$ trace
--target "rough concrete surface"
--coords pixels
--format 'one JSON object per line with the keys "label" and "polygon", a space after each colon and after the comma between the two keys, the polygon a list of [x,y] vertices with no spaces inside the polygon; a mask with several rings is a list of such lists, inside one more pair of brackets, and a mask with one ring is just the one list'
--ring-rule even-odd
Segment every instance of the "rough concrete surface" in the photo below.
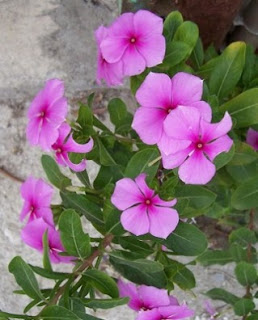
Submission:
{"label": "rough concrete surface", "polygon": [[[68,0],[0,0],[0,106],[1,110],[0,123],[0,166],[15,176],[24,179],[31,174],[39,178],[44,176],[40,163],[41,152],[36,148],[32,148],[27,145],[25,137],[26,111],[31,100],[47,79],[54,77],[62,78],[66,82],[67,94],[71,101],[95,87],[95,57],[96,53],[93,32],[100,24],[108,24],[118,13],[117,0],[98,1]],[[22,203],[19,193],[20,183],[0,171],[0,249],[0,269],[1,273],[0,284],[0,309],[13,312],[21,313],[27,300],[21,296],[16,296],[11,292],[18,288],[12,276],[8,272],[7,267],[10,260],[16,255],[22,255],[25,259],[33,264],[41,265],[41,255],[27,247],[21,242],[19,233],[22,226],[18,218]],[[196,319],[208,319],[203,310],[203,303],[204,297],[199,295],[212,287],[234,287],[235,283],[232,277],[232,266],[222,267],[203,268],[199,267],[193,267],[198,280],[198,287],[191,293],[187,293],[177,290],[177,294],[181,302],[185,300],[196,310]],[[134,313],[126,307],[121,307],[110,311],[99,311],[97,315],[107,320],[116,319],[131,320],[135,318]],[[125,87],[112,93],[126,96],[128,91]],[[96,173],[96,167],[89,163],[89,171],[93,177]],[[234,319],[226,314],[221,319]]]}

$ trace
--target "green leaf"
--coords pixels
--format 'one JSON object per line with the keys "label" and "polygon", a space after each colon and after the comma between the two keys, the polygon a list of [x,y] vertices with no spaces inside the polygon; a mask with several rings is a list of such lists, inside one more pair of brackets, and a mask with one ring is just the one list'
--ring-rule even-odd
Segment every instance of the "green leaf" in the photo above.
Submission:
{"label": "green leaf", "polygon": [[45,308],[44,308],[40,314],[39,319],[46,320],[76,320],[80,319],[76,314],[69,310],[63,307],[59,306],[49,306]]}
{"label": "green leaf", "polygon": [[256,239],[254,231],[252,231],[244,227],[240,228],[237,228],[239,229],[232,231],[230,235],[229,234],[229,239],[230,243],[237,243],[241,245],[242,246],[247,247],[249,243],[252,244],[256,243]]}
{"label": "green leaf", "polygon": [[64,280],[68,278],[71,274],[69,273],[65,273],[48,270],[41,268],[37,266],[32,266],[34,265],[29,264],[30,267],[34,272],[35,273],[45,278],[56,280]]}
{"label": "green leaf", "polygon": [[89,221],[95,224],[100,226],[104,224],[103,219],[103,215],[99,207],[99,206],[92,202],[84,196],[82,195],[69,192],[61,192],[61,199],[62,197],[64,207],[68,209],[73,209],[78,213],[85,216]]}
{"label": "green leaf", "polygon": [[187,44],[188,44],[191,49],[191,51],[193,50],[198,40],[199,34],[198,26],[194,23],[189,21],[185,21],[179,26],[175,33],[175,35],[173,40],[177,41],[181,41],[186,43]]}
{"label": "green leaf", "polygon": [[92,111],[89,106],[82,104],[80,104],[80,108],[79,108],[77,121],[80,125],[83,128],[87,128],[87,126],[93,127],[93,116]]}
{"label": "green leaf", "polygon": [[154,286],[158,288],[164,288],[167,282],[166,277],[163,266],[158,262],[142,259],[137,259],[133,261],[127,260],[122,256],[117,253],[110,253],[110,261],[117,271],[121,273],[124,277],[133,282],[139,284],[143,284],[151,286]]}
{"label": "green leaf", "polygon": [[38,283],[34,274],[32,270],[28,264],[21,258],[21,257],[17,256],[9,263],[9,272],[13,274],[15,278],[17,283],[30,298],[38,300],[38,299],[43,300],[43,297],[40,291]]}
{"label": "green leaf", "polygon": [[42,241],[43,243],[43,265],[46,270],[52,270],[52,268],[49,256],[49,248],[48,233],[48,229],[44,232]]}
{"label": "green leaf", "polygon": [[244,210],[253,208],[258,207],[258,178],[257,176],[243,183],[233,192],[232,197],[232,206],[237,209],[240,210]]}
{"label": "green leaf", "polygon": [[53,158],[47,155],[42,155],[41,160],[42,165],[45,172],[48,178],[48,179],[53,185],[62,190],[63,189],[66,187],[71,185],[71,180],[61,173],[59,166],[58,166]]}
{"label": "green leaf", "polygon": [[104,216],[105,226],[106,233],[111,233],[115,235],[120,235],[124,233],[125,233],[125,231],[122,226],[120,220],[121,215],[121,211],[120,211],[114,207],[111,203],[109,199],[107,201],[106,199],[105,205],[103,211]]}
{"label": "green leaf", "polygon": [[205,251],[207,247],[208,243],[205,234],[196,227],[192,225],[185,223],[180,222],[175,230],[171,233],[167,239],[163,241],[163,244],[169,249],[173,250],[176,254],[188,256],[195,256],[199,255]]}
{"label": "green leaf", "polygon": [[220,107],[220,111],[223,112],[228,111],[229,113],[236,121],[235,127],[238,128],[248,127],[254,125],[258,123],[258,88],[253,88],[242,93],[229,101],[225,103]]}
{"label": "green leaf", "polygon": [[153,253],[153,251],[149,245],[143,241],[138,240],[136,237],[132,236],[127,236],[125,237],[120,237],[119,240],[120,245],[125,249],[132,251],[132,252],[141,253],[143,257],[146,257]]}
{"label": "green leaf", "polygon": [[164,65],[170,67],[170,68],[175,66],[185,60],[189,56],[191,52],[191,48],[187,43],[180,41],[172,41],[172,42],[168,44],[166,48],[166,52],[165,57],[163,63]]}
{"label": "green leaf", "polygon": [[219,99],[226,97],[234,88],[237,84],[242,74],[245,62],[245,54],[246,46],[244,42],[236,42],[231,44],[226,48],[222,54],[218,63],[213,70],[210,77],[209,82],[210,93],[217,95]]}
{"label": "green leaf", "polygon": [[127,108],[125,104],[122,100],[118,98],[114,98],[109,102],[108,107],[111,122],[116,126],[114,127],[118,127],[123,124],[124,119],[127,117],[128,111],[127,113]]}
{"label": "green leaf", "polygon": [[195,209],[203,209],[208,207],[214,202],[216,198],[216,194],[209,190],[201,186],[191,185],[184,185],[176,188],[175,193],[175,197],[179,200],[189,200],[189,206]]}
{"label": "green leaf", "polygon": [[66,209],[62,214],[59,220],[59,229],[62,243],[64,246],[68,254],[72,256],[78,257],[82,260],[90,255],[91,252],[90,239],[89,235],[84,233],[82,227],[80,216],[72,209]]}
{"label": "green leaf", "polygon": [[134,178],[138,176],[139,174],[143,172],[147,174],[147,181],[151,181],[154,177],[157,171],[159,165],[159,161],[158,161],[150,167],[149,165],[153,160],[157,159],[160,155],[157,149],[155,148],[147,148],[140,151],[136,152],[130,160],[125,170],[125,176],[130,178]]}
{"label": "green leaf", "polygon": [[188,268],[184,267],[183,268],[179,268],[173,278],[173,282],[177,284],[181,289],[185,290],[189,290],[195,287],[196,285],[196,283],[194,275]]}
{"label": "green leaf", "polygon": [[84,299],[82,300],[85,306],[89,308],[98,309],[108,309],[127,304],[129,300],[129,298],[125,297],[125,298],[107,299]]}
{"label": "green leaf", "polygon": [[91,187],[91,186],[88,174],[86,170],[80,172],[76,172],[76,175],[81,182],[87,187]]}
{"label": "green leaf", "polygon": [[198,38],[197,42],[193,50],[190,58],[192,62],[195,69],[200,69],[200,68],[203,63],[204,59],[204,54],[202,42],[200,38]]}
{"label": "green leaf", "polygon": [[258,175],[258,166],[256,162],[253,162],[246,165],[239,165],[235,166],[228,165],[226,168],[227,171],[230,175],[236,182],[240,184]]}
{"label": "green leaf", "polygon": [[255,69],[255,58],[256,58],[255,54],[254,49],[251,45],[247,44],[246,49],[246,55],[245,64],[242,76],[242,81],[245,86],[248,86],[253,78]]}
{"label": "green leaf", "polygon": [[235,147],[233,144],[231,148],[228,152],[223,152],[217,156],[214,160],[214,164],[215,164],[217,170],[218,170],[224,166],[231,161],[231,160],[234,155],[235,151]]}
{"label": "green leaf", "polygon": [[218,53],[216,49],[212,43],[206,50],[205,53],[205,62],[206,62],[218,56]]}
{"label": "green leaf", "polygon": [[163,33],[165,37],[167,42],[169,42],[172,40],[177,29],[183,22],[183,18],[180,12],[178,11],[172,11],[166,18],[164,22]]}
{"label": "green leaf", "polygon": [[206,80],[209,79],[211,74],[219,62],[220,61],[220,57],[216,57],[210,60],[200,67],[200,68],[196,73],[196,75]]}
{"label": "green leaf", "polygon": [[197,258],[198,262],[205,266],[213,265],[216,264],[223,265],[233,261],[233,259],[229,250],[207,250],[207,251]]}
{"label": "green leaf", "polygon": [[250,314],[248,313],[255,309],[255,305],[253,301],[249,299],[241,299],[235,303],[234,306],[234,311],[236,315],[240,316],[244,316]]}
{"label": "green leaf", "polygon": [[251,163],[257,160],[258,160],[258,156],[254,149],[249,145],[246,143],[238,141],[238,142],[235,143],[235,153],[229,165],[233,166],[237,166],[244,165]]}
{"label": "green leaf", "polygon": [[106,148],[100,139],[101,138],[96,138],[97,145],[98,145],[100,161],[101,165],[106,166],[112,166],[116,165],[116,163],[114,159],[113,159],[111,155]]}
{"label": "green leaf", "polygon": [[232,305],[234,305],[239,299],[238,297],[223,289],[219,288],[214,288],[205,293],[210,298],[214,300],[220,300]]}
{"label": "green leaf", "polygon": [[257,278],[257,272],[255,267],[251,264],[243,261],[243,262],[238,263],[235,269],[235,274],[238,281],[241,285],[246,286],[251,285],[255,283]]}
{"label": "green leaf", "polygon": [[113,298],[117,298],[119,297],[119,293],[117,285],[115,281],[109,276],[105,273],[96,269],[88,269],[83,273],[83,277],[86,281],[90,282],[90,284],[96,288],[101,292],[108,295]]}

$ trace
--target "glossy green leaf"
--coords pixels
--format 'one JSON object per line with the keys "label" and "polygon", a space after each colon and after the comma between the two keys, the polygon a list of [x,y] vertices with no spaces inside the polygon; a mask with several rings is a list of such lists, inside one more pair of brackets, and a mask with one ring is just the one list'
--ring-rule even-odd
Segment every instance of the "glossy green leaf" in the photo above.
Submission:
{"label": "glossy green leaf", "polygon": [[164,59],[163,64],[171,68],[185,60],[190,55],[191,51],[191,47],[186,43],[182,41],[173,41],[167,45],[166,50],[165,58]]}
{"label": "glossy green leaf", "polygon": [[63,280],[67,279],[70,275],[70,273],[66,273],[53,271],[44,269],[37,266],[29,265],[30,267],[34,272],[42,277],[49,279],[58,280]]}
{"label": "glossy green leaf", "polygon": [[108,108],[111,122],[116,126],[114,127],[119,127],[122,123],[123,125],[123,121],[127,116],[127,108],[125,104],[122,100],[118,98],[115,98],[109,101]]}
{"label": "glossy green leaf", "polygon": [[134,178],[138,176],[139,174],[143,172],[147,174],[147,180],[151,181],[154,177],[157,171],[159,165],[159,161],[158,161],[154,164],[150,166],[149,165],[153,160],[157,159],[160,155],[157,149],[155,148],[146,148],[134,154],[132,158],[130,160],[125,170],[125,176],[130,178]]}
{"label": "glossy green leaf", "polygon": [[254,49],[251,45],[247,44],[246,49],[246,55],[245,64],[242,76],[242,81],[245,86],[248,86],[251,81],[253,78],[255,70],[255,54]]}
{"label": "glossy green leaf", "polygon": [[258,164],[256,161],[245,165],[236,165],[238,166],[232,165],[233,166],[229,165],[226,168],[226,169],[229,174],[236,182],[240,184],[244,182],[249,180],[255,176],[258,176]]}
{"label": "glossy green leaf", "polygon": [[203,64],[204,58],[204,54],[202,42],[200,38],[198,38],[197,42],[193,50],[190,58],[194,66],[194,68],[198,70],[201,66]]}
{"label": "glossy green leaf", "polygon": [[96,288],[101,292],[108,295],[113,298],[117,298],[119,297],[119,293],[117,285],[115,281],[109,276],[105,273],[99,270],[95,269],[88,269],[83,273],[83,277],[86,281],[90,282],[90,284]]}
{"label": "glossy green leaf", "polygon": [[236,121],[235,127],[238,128],[248,127],[254,125],[258,123],[258,88],[254,88],[244,92],[227,102],[223,104],[220,108],[221,112],[229,111],[229,113]]}
{"label": "glossy green leaf", "polygon": [[137,239],[136,237],[132,236],[127,236],[125,237],[120,237],[118,240],[120,245],[125,249],[132,251],[132,252],[141,253],[143,257],[147,257],[149,255],[153,253],[153,249],[145,242]]}
{"label": "glossy green leaf", "polygon": [[238,142],[235,143],[235,153],[232,159],[229,164],[231,166],[236,166],[245,165],[253,162],[257,160],[258,160],[258,156],[254,149],[249,145],[246,143],[238,141]]}
{"label": "glossy green leaf", "polygon": [[42,300],[44,298],[43,297],[40,291],[38,283],[34,274],[32,270],[28,264],[21,258],[21,257],[17,256],[9,263],[9,272],[13,274],[15,278],[17,283],[23,290],[27,295],[33,299],[38,299]]}
{"label": "glossy green leaf", "polygon": [[217,170],[218,170],[224,166],[228,163],[230,162],[234,155],[235,151],[235,147],[233,144],[231,148],[228,152],[223,152],[217,156],[214,160],[214,164],[215,164]]}
{"label": "glossy green leaf", "polygon": [[79,320],[80,318],[73,312],[63,307],[59,306],[49,306],[45,308],[44,308],[40,314],[39,319],[46,320]]}
{"label": "glossy green leaf", "polygon": [[207,247],[208,243],[205,234],[193,225],[185,223],[180,222],[175,230],[171,233],[167,239],[162,242],[167,248],[171,249],[174,253],[187,256],[195,256],[199,255],[205,251]]}
{"label": "glossy green leaf", "polygon": [[198,262],[205,266],[213,265],[216,264],[223,265],[233,261],[233,259],[229,250],[207,250],[207,251],[197,258]]}
{"label": "glossy green leaf", "polygon": [[253,301],[249,299],[243,299],[245,298],[241,299],[234,304],[234,311],[236,315],[240,316],[244,316],[250,314],[248,313],[255,309],[255,305]]}
{"label": "glossy green leaf", "polygon": [[81,104],[80,103],[80,108],[79,108],[77,121],[83,129],[84,128],[88,126],[92,127],[93,125],[93,116],[92,111],[89,106]]}
{"label": "glossy green leaf", "polygon": [[53,185],[62,190],[63,189],[66,187],[71,185],[71,180],[61,173],[59,166],[58,166],[53,158],[47,155],[42,155],[41,160],[42,165],[45,172],[48,178],[48,179]]}
{"label": "glossy green leaf", "polygon": [[238,281],[241,285],[246,286],[251,285],[255,283],[257,279],[257,272],[255,267],[251,263],[243,262],[245,261],[238,263],[235,269],[235,274]]}
{"label": "glossy green leaf", "polygon": [[101,138],[96,138],[96,142],[98,146],[99,152],[99,156],[101,165],[106,166],[113,166],[117,164],[109,152],[100,139]]}
{"label": "glossy green leaf", "polygon": [[127,304],[129,300],[129,298],[125,297],[127,298],[106,299],[82,299],[83,302],[86,307],[96,309],[108,309]]}
{"label": "glossy green leaf", "polygon": [[193,50],[198,40],[199,36],[199,31],[198,26],[194,23],[189,21],[185,21],[179,26],[175,33],[174,39],[173,40],[177,41],[181,41],[186,43],[187,44],[188,44],[191,49],[191,51]]}
{"label": "glossy green leaf", "polygon": [[223,52],[218,63],[212,71],[210,76],[209,83],[210,93],[217,95],[219,99],[226,97],[234,88],[240,79],[242,74],[245,62],[245,54],[246,46],[244,42],[236,42],[229,45]]}
{"label": "glossy green leaf", "polygon": [[173,282],[177,284],[181,289],[185,290],[189,290],[195,287],[196,283],[194,275],[188,268],[184,267],[179,269],[173,277]]}
{"label": "glossy green leaf", "polygon": [[183,18],[180,12],[178,11],[172,11],[166,18],[164,23],[163,32],[164,35],[168,43],[172,40],[177,29],[183,22]]}
{"label": "glossy green leaf", "polygon": [[258,178],[257,176],[243,183],[233,192],[232,197],[232,206],[237,209],[240,210],[244,210],[258,207]]}
{"label": "glossy green leaf", "polygon": [[90,239],[89,235],[84,233],[82,227],[80,216],[72,209],[66,209],[62,214],[59,220],[59,227],[60,235],[62,243],[68,254],[72,256],[78,257],[83,260],[84,258],[88,257],[91,252]]}
{"label": "glossy green leaf", "polygon": [[232,305],[234,305],[239,299],[238,297],[231,293],[223,289],[219,288],[214,288],[205,293],[210,298],[214,300],[220,300]]}

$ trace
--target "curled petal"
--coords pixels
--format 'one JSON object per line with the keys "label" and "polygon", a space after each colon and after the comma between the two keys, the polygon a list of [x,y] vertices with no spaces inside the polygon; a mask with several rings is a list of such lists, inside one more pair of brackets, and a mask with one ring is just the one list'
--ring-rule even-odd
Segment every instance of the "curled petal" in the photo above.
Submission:
{"label": "curled petal", "polygon": [[161,199],[157,194],[152,200],[152,202],[155,206],[170,207],[174,206],[177,202],[177,200],[175,199],[169,201],[165,201]]}
{"label": "curled petal", "polygon": [[181,180],[187,184],[207,184],[213,177],[215,175],[216,171],[215,165],[207,159],[204,155],[202,151],[195,151],[180,167],[178,173]]}
{"label": "curled petal", "polygon": [[87,153],[91,151],[94,143],[92,138],[85,144],[78,144],[78,143],[74,141],[74,139],[70,136],[64,146],[65,150],[69,152],[80,153]]}
{"label": "curled petal", "polygon": [[64,151],[61,155],[61,156],[63,159],[66,165],[71,169],[76,172],[80,172],[85,170],[86,166],[86,161],[84,158],[80,163],[76,164],[72,163],[68,156],[69,155],[65,152]]}
{"label": "curled petal", "polygon": [[124,211],[123,212],[121,216],[121,224],[123,225],[124,229],[132,233],[137,236],[145,234],[149,232],[149,221],[145,205],[140,204],[130,208]]}
{"label": "curled petal", "polygon": [[112,204],[120,210],[124,210],[142,201],[142,194],[139,189],[137,185],[132,179],[128,178],[123,178],[117,182],[112,196],[111,199]]}
{"label": "curled petal", "polygon": [[165,207],[150,206],[148,210],[148,213],[150,221],[150,232],[153,236],[161,238],[166,239],[169,235],[176,227],[179,221],[179,217],[177,211],[173,209]]}
{"label": "curled petal", "polygon": [[71,127],[65,122],[63,123],[62,123],[58,130],[59,132],[59,136],[55,143],[56,145],[63,144],[65,140],[68,136],[71,131]]}
{"label": "curled petal", "polygon": [[227,135],[225,135],[208,144],[205,145],[203,150],[207,155],[211,161],[213,161],[217,155],[218,155],[223,152],[228,152],[232,146],[233,142],[233,140]]}
{"label": "curled petal", "polygon": [[216,123],[209,123],[202,119],[200,123],[202,139],[204,142],[208,142],[216,139],[225,135],[226,134],[231,130],[232,126],[232,120],[228,112],[226,112],[223,118],[220,122]]}

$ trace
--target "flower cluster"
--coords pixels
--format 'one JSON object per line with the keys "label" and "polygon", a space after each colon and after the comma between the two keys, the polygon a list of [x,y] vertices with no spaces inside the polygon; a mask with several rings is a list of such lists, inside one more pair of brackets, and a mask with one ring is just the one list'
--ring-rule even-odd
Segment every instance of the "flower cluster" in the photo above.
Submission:
{"label": "flower cluster", "polygon": [[109,86],[121,84],[124,77],[129,76],[137,75],[143,72],[146,67],[152,67],[158,65],[163,61],[165,53],[165,39],[162,34],[163,28],[163,22],[161,18],[148,11],[140,10],[135,13],[124,13],[114,21],[110,27],[106,28],[101,26],[96,30],[95,35],[98,50],[97,63],[97,82],[100,83],[101,79],[105,80]]}
{"label": "flower cluster", "polygon": [[122,297],[129,297],[129,301],[128,306],[132,309],[138,312],[137,320],[155,320],[184,319],[194,315],[194,312],[185,304],[179,305],[178,301],[174,296],[169,296],[166,290],[150,286],[142,285],[138,287],[131,283],[126,283],[119,279],[118,284],[120,295]]}
{"label": "flower cluster", "polygon": [[212,113],[210,106],[204,101],[201,100],[203,88],[203,81],[197,77],[183,72],[179,72],[171,79],[166,74],[156,73],[150,73],[145,79],[136,94],[136,98],[140,105],[135,114],[132,126],[145,144],[157,144],[161,152],[164,169],[172,169],[179,167],[179,176],[182,181],[189,184],[205,184],[209,182],[215,174],[216,171],[215,166],[212,162],[216,156],[222,152],[229,152],[233,142],[227,135],[232,126],[232,122],[228,112],[219,123],[211,123]]}
{"label": "flower cluster", "polygon": [[71,134],[71,127],[64,121],[68,111],[68,106],[66,98],[64,96],[64,83],[58,79],[51,79],[46,82],[45,86],[37,95],[31,103],[28,113],[29,122],[27,126],[27,138],[31,145],[38,145],[45,151],[53,150],[56,156],[56,160],[60,165],[69,167],[75,171],[83,171],[86,167],[86,161],[82,160],[80,164],[73,164],[70,160],[67,152],[86,153],[92,150],[93,146],[93,141],[91,138],[88,143],[81,145],[74,141]]}
{"label": "flower cluster", "polygon": [[137,236],[149,233],[156,237],[165,238],[175,229],[179,221],[179,217],[177,211],[171,208],[172,206],[176,204],[176,199],[169,201],[164,201],[149,188],[145,181],[146,174],[141,174],[133,180],[129,178],[124,178],[118,181],[116,184],[114,192],[111,198],[111,202],[120,210],[124,210],[121,216],[121,222],[125,230],[129,231]]}
{"label": "flower cluster", "polygon": [[71,261],[71,257],[60,256],[59,252],[65,251],[61,243],[59,232],[55,228],[52,212],[50,207],[51,199],[53,192],[53,188],[41,179],[37,179],[30,177],[21,185],[21,194],[24,201],[23,207],[19,218],[23,221],[27,215],[28,219],[26,226],[22,229],[21,236],[24,242],[31,247],[43,253],[43,236],[45,232],[47,232],[48,238],[49,254],[50,260],[54,263],[58,263],[62,262],[67,263]]}

